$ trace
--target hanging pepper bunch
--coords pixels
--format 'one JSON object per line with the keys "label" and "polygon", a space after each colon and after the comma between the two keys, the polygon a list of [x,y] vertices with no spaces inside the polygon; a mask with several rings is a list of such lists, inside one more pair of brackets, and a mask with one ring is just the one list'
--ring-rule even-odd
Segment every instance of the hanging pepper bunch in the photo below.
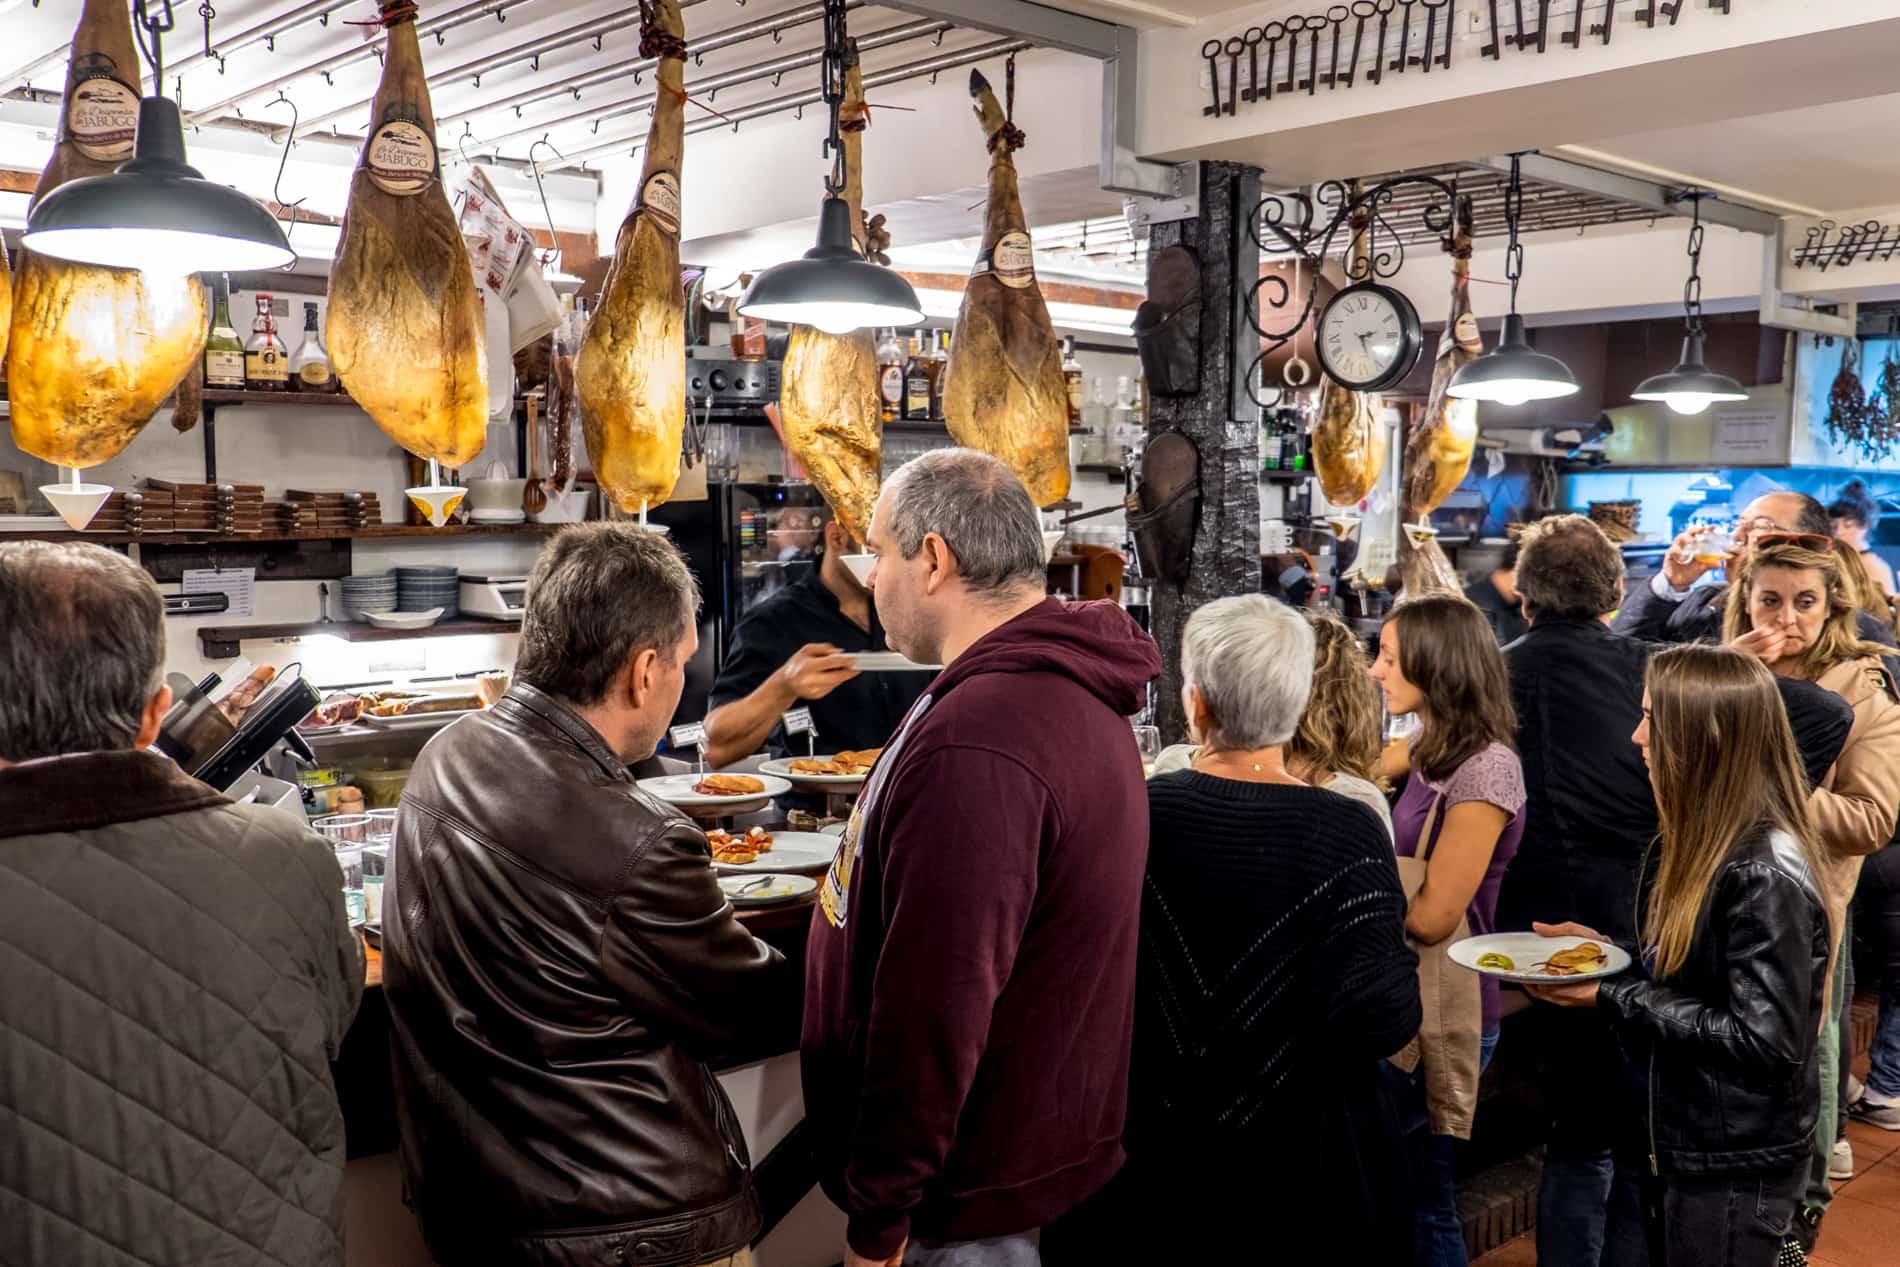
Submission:
{"label": "hanging pepper bunch", "polygon": [[1848,340],[1840,370],[1830,390],[1829,409],[1825,421],[1830,438],[1839,444],[1854,447],[1865,460],[1876,461],[1891,457],[1900,446],[1900,339],[1890,342],[1881,373],[1881,388],[1872,397],[1867,396],[1860,381],[1860,340]]}

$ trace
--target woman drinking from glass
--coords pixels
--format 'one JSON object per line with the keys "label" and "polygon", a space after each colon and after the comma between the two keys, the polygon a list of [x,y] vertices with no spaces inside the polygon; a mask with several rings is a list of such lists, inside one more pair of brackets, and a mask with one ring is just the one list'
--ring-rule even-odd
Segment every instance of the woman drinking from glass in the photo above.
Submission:
{"label": "woman drinking from glass", "polygon": [[[1571,1007],[1595,1006],[1605,1011],[1647,1073],[1651,1164],[1663,1183],[1660,1267],[1772,1267],[1778,1260],[1805,1190],[1822,1096],[1817,1044],[1833,933],[1816,880],[1824,858],[1810,814],[1809,795],[1780,695],[1762,664],[1731,649],[1689,645],[1659,653],[1647,664],[1644,718],[1633,736],[1647,762],[1660,819],[1658,861],[1642,925],[1648,971],[1580,984],[1526,987],[1538,999]],[[1544,934],[1598,936],[1585,927],[1539,925]]]}

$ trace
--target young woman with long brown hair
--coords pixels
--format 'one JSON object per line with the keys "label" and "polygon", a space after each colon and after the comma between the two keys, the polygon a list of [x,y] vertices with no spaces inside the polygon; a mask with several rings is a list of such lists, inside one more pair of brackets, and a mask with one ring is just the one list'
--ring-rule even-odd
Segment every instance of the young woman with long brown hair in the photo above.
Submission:
{"label": "young woman with long brown hair", "polygon": [[[1689,645],[1661,652],[1648,662],[1643,719],[1633,736],[1649,767],[1661,826],[1658,864],[1641,928],[1648,971],[1579,985],[1529,986],[1533,996],[1559,1005],[1600,1007],[1642,1055],[1647,1068],[1651,1165],[1663,1184],[1660,1267],[1769,1267],[1776,1263],[1804,1195],[1821,1097],[1817,1056],[1832,930],[1816,879],[1824,857],[1808,808],[1809,795],[1781,698],[1763,664],[1731,649]],[[1596,935],[1573,924],[1537,931]]]}
{"label": "young woman with long brown hair", "polygon": [[[1417,942],[1433,946],[1454,935],[1463,922],[1472,934],[1493,932],[1499,885],[1523,835],[1526,793],[1515,746],[1516,722],[1505,663],[1487,618],[1462,595],[1430,595],[1401,603],[1381,629],[1379,653],[1370,673],[1384,693],[1388,713],[1414,716],[1419,724],[1407,745],[1391,750],[1404,756],[1405,787],[1392,812],[1397,854],[1426,861],[1425,881],[1409,903],[1405,928]],[[1467,1261],[1452,1180],[1453,1137],[1443,1133],[1432,1138],[1432,1187],[1419,1214],[1419,1259],[1430,1267],[1461,1267]],[[1481,1010],[1477,1065],[1481,1072],[1495,1048],[1500,1010],[1497,982],[1487,977],[1480,984]]]}
{"label": "young woman with long brown hair", "polygon": [[[1809,534],[1765,534],[1737,569],[1724,630],[1732,645],[1761,659],[1774,674],[1808,680],[1839,695],[1854,711],[1854,723],[1831,772],[1811,797],[1811,814],[1824,856],[1817,877],[1839,948],[1840,933],[1866,857],[1893,840],[1900,797],[1900,691],[1883,656],[1891,649],[1862,639],[1856,610],[1833,541]],[[1803,1210],[1803,1241],[1809,1240],[1832,1199],[1829,1171],[1839,1123],[1840,1019],[1845,998],[1844,957],[1836,953],[1830,995],[1830,1019],[1823,1032],[1820,1058],[1821,1118]]]}

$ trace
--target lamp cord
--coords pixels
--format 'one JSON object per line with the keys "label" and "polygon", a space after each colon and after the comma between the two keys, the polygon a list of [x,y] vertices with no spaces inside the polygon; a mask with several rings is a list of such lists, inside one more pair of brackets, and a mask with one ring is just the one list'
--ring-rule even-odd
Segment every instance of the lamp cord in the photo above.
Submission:
{"label": "lamp cord", "polygon": [[155,96],[163,96],[162,35],[174,29],[174,18],[171,0],[133,0],[134,31],[141,49],[152,69]]}
{"label": "lamp cord", "polygon": [[1691,191],[1685,195],[1692,203],[1692,226],[1688,241],[1687,251],[1690,261],[1690,271],[1684,287],[1684,302],[1688,335],[1695,336],[1703,333],[1701,297],[1702,286],[1699,271],[1699,261],[1704,239],[1704,228],[1701,224],[1699,214],[1700,202],[1705,195],[1700,191]]}
{"label": "lamp cord", "polygon": [[1504,200],[1504,212],[1508,233],[1508,244],[1505,259],[1505,270],[1510,288],[1510,311],[1515,315],[1518,290],[1522,270],[1523,252],[1518,236],[1522,204],[1522,191],[1519,154],[1512,154],[1511,167]]}
{"label": "lamp cord", "polygon": [[827,196],[843,197],[846,186],[845,157],[841,139],[841,109],[844,98],[846,49],[845,0],[825,0],[824,17],[824,54],[822,62],[822,98],[828,109],[828,132],[821,152],[832,159],[832,167],[825,180]]}

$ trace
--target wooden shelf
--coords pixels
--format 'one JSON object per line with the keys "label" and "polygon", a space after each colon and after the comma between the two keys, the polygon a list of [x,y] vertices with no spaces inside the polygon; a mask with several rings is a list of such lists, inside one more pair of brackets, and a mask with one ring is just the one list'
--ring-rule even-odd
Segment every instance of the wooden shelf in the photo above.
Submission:
{"label": "wooden shelf", "polygon": [[320,635],[330,635],[352,643],[397,641],[467,635],[491,635],[520,632],[520,620],[457,619],[440,621],[426,628],[413,630],[386,629],[366,623],[345,621],[213,626],[200,627],[197,632],[202,653],[209,659],[234,658],[238,653],[238,643],[249,640],[270,640]]}
{"label": "wooden shelf", "polygon": [[257,534],[223,535],[199,532],[163,532],[138,534],[59,531],[33,532],[0,532],[0,540],[90,541],[101,545],[240,545],[290,541],[364,540],[512,535],[544,535],[569,525],[521,523],[452,525],[436,528],[424,525],[392,524],[370,525],[354,531],[315,531],[291,533],[271,529]]}
{"label": "wooden shelf", "polygon": [[352,398],[343,394],[259,391],[244,389],[207,389],[203,393],[203,402],[207,405],[289,405],[360,409],[360,405]]}
{"label": "wooden shelf", "polygon": [[1311,470],[1298,470],[1274,469],[1260,471],[1260,478],[1263,482],[1289,485],[1303,483],[1314,477],[1315,472]]}

